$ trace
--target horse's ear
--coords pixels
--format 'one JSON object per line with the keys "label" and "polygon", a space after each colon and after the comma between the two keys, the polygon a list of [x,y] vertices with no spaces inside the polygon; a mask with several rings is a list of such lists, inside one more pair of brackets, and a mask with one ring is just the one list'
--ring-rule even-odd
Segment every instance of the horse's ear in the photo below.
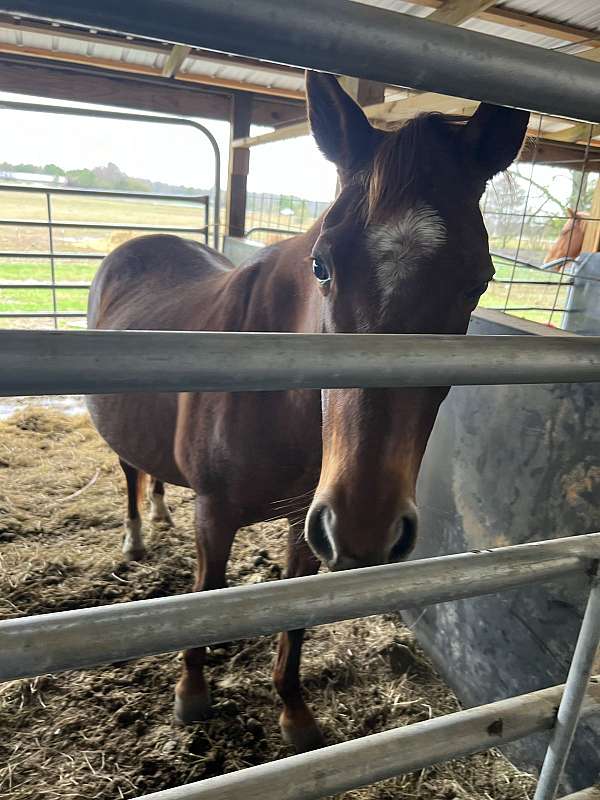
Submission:
{"label": "horse's ear", "polygon": [[467,145],[475,159],[482,177],[487,180],[508,167],[518,155],[525,137],[529,120],[529,112],[481,103],[467,124],[465,130],[465,137]]}
{"label": "horse's ear", "polygon": [[358,104],[343,90],[335,76],[329,74],[310,71],[306,71],[306,89],[308,114],[311,130],[318,146],[325,156],[337,166],[341,173],[347,174],[359,168],[371,156],[375,135],[375,131]]}
{"label": "horse's ear", "polygon": [[567,207],[567,214],[569,218],[575,218],[576,214],[571,207]]}

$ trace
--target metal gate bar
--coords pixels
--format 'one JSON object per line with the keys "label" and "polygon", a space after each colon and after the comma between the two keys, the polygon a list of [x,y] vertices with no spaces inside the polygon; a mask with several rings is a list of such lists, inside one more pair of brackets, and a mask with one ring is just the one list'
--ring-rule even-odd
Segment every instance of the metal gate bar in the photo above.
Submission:
{"label": "metal gate bar", "polygon": [[531,46],[344,0],[297,0],[293,4],[276,0],[196,0],[170,0],[131,0],[127,2],[87,0],[31,0],[0,0],[0,11],[84,25],[98,30],[115,30],[144,37],[301,66],[383,82],[518,107],[600,123],[600,68],[593,62]]}
{"label": "metal gate bar", "polygon": [[[314,800],[426,767],[436,763],[463,756],[513,741],[533,733],[551,729],[564,686],[557,686],[387,731],[216,777],[143,796],[143,800],[232,800],[237,797],[246,800]],[[582,709],[582,717],[600,713],[600,684],[591,684]]]}
{"label": "metal gate bar", "polygon": [[[58,312],[56,291],[60,289],[89,289],[90,283],[59,284],[56,280],[56,260],[87,261],[101,260],[107,253],[89,253],[57,252],[54,248],[54,232],[59,229],[123,230],[145,232],[195,233],[204,235],[205,242],[209,242],[209,197],[205,195],[164,195],[103,190],[83,189],[72,189],[57,187],[43,187],[13,186],[9,184],[0,184],[0,191],[13,192],[45,196],[47,212],[46,221],[18,220],[0,220],[0,226],[12,227],[23,226],[48,229],[50,251],[0,251],[0,259],[45,259],[50,262],[51,276],[51,283],[17,282],[5,282],[0,285],[0,289],[22,290],[45,289],[51,291],[52,309],[45,312],[0,312],[0,319],[39,318],[54,320],[54,327],[58,328],[58,320],[66,318],[85,318],[87,312]],[[174,227],[150,225],[141,225],[134,222],[127,224],[58,222],[53,219],[51,197],[55,195],[110,198],[123,200],[136,199],[151,202],[184,202],[204,209],[203,224],[195,227]]]}
{"label": "metal gate bar", "polygon": [[[213,151],[215,167],[214,174],[214,222],[213,239],[216,250],[219,246],[220,210],[220,181],[221,159],[219,146],[214,136],[208,128],[195,120],[187,117],[146,114],[96,109],[86,109],[17,101],[1,100],[0,109],[56,114],[64,116],[88,117],[189,127],[198,131],[207,139]],[[148,193],[133,193],[126,192],[127,197],[147,199],[151,198],[181,200],[202,201],[206,199],[206,207],[208,211],[208,198],[204,195],[152,195]],[[84,193],[85,190],[62,189],[58,192]],[[92,190],[96,193],[108,196],[115,193],[102,190]],[[26,191],[27,187],[19,187],[18,190]]]}
{"label": "metal gate bar", "polygon": [[386,387],[523,384],[600,381],[600,337],[563,336],[549,337],[519,336],[441,336],[394,334],[321,334],[135,331],[4,331],[0,359],[0,395],[90,394],[147,391],[254,391],[309,388]]}
{"label": "metal gate bar", "polygon": [[594,661],[600,640],[600,579],[596,576],[592,581],[588,602],[555,723],[551,740],[547,750],[535,795],[533,800],[554,800],[573,740],[585,694],[593,668]]}
{"label": "metal gate bar", "polygon": [[252,585],[40,615],[0,622],[0,681],[99,665],[198,646],[225,642],[355,618],[486,594],[565,576],[585,573],[600,556],[600,532],[542,542],[506,547],[484,551],[284,580],[258,585]]}

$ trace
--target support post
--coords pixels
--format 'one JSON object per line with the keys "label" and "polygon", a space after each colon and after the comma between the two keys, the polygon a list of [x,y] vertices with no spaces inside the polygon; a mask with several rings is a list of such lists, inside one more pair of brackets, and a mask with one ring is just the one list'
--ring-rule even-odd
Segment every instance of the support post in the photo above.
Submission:
{"label": "support post", "polygon": [[554,800],[570,750],[593,668],[595,656],[600,642],[600,579],[596,574],[592,581],[588,602],[555,723],[551,740],[544,761],[535,795],[533,800]]}
{"label": "support post", "polygon": [[229,165],[226,220],[226,229],[229,236],[243,237],[245,232],[245,223],[247,192],[247,177],[249,170],[249,159],[250,151],[248,147],[233,148],[234,140],[249,136],[251,119],[252,99],[248,94],[235,93],[232,97],[230,122],[231,126],[230,139]]}

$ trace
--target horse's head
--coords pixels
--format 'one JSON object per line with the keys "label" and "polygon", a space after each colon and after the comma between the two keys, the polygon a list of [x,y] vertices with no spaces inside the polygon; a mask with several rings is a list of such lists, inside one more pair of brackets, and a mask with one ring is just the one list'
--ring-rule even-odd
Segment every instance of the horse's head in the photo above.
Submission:
{"label": "horse's head", "polygon": [[[528,113],[482,104],[468,122],[435,114],[419,116],[391,133],[375,129],[333,76],[311,73],[307,77],[309,116],[314,137],[325,156],[337,165],[342,190],[326,214],[312,253],[315,285],[322,294],[322,331],[327,332],[465,334],[470,316],[494,273],[479,202],[487,181],[510,164],[519,151],[526,131]],[[426,443],[447,388],[396,390],[351,389],[322,391],[323,453],[320,480],[307,518],[305,535],[312,549],[330,568],[341,569],[400,560],[412,550],[417,536],[416,481]]]}
{"label": "horse's head", "polygon": [[[555,260],[566,257],[575,258],[581,253],[585,234],[585,225],[590,216],[588,212],[576,211],[569,207],[567,209],[567,220],[563,226],[557,240],[549,250],[544,259],[544,263],[548,263]],[[563,263],[553,267],[551,271],[560,271],[564,268],[565,264]]]}

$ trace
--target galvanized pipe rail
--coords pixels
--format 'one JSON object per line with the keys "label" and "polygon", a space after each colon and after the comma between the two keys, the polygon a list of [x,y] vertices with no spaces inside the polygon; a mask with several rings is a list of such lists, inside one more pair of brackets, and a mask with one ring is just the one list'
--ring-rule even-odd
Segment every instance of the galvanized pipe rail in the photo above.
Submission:
{"label": "galvanized pipe rail", "polygon": [[258,585],[251,585],[8,620],[0,623],[0,681],[88,667],[199,646],[219,643],[333,622],[486,594],[570,575],[584,575],[600,557],[600,532],[579,536],[477,552],[291,579]]}
{"label": "galvanized pipe rail", "polygon": [[132,331],[4,331],[0,362],[0,395],[86,394],[149,391],[254,391],[311,388],[386,387],[521,384],[600,381],[600,337],[468,336],[439,336],[396,334],[322,334]]}
{"label": "galvanized pipe rail", "polygon": [[274,0],[161,0],[105,0],[101,4],[91,0],[29,0],[1,0],[0,11],[66,22],[102,30],[119,31],[134,35],[395,84],[590,121],[600,122],[600,65],[547,50],[345,0],[297,0],[292,4]]}
{"label": "galvanized pipe rail", "polygon": [[[77,189],[54,186],[40,187],[0,183],[0,192],[4,191],[46,196],[47,220],[0,220],[0,226],[13,227],[31,227],[47,229],[50,249],[46,251],[22,250],[0,252],[0,259],[44,259],[50,262],[51,281],[47,283],[25,282],[2,282],[0,289],[24,290],[43,289],[51,291],[52,309],[45,312],[0,312],[0,319],[40,318],[53,319],[56,328],[60,318],[85,318],[85,311],[77,312],[59,311],[56,291],[66,289],[89,289],[90,283],[59,283],[56,279],[56,261],[100,261],[107,253],[72,252],[58,252],[54,246],[54,232],[58,229],[128,230],[126,231],[202,234],[207,244],[209,239],[209,195],[179,195],[87,189]],[[67,222],[55,221],[52,214],[52,198],[56,195],[81,197],[106,198],[124,200],[135,199],[147,202],[183,202],[198,207],[199,213],[203,209],[203,223],[195,227],[161,226],[139,224]],[[32,104],[21,104],[27,107]]]}
{"label": "galvanized pipe rail", "polygon": [[[220,210],[220,181],[221,159],[220,150],[217,140],[208,128],[196,120],[188,117],[145,114],[123,111],[111,111],[99,109],[85,109],[66,106],[48,105],[19,101],[1,100],[0,109],[55,114],[65,116],[86,117],[187,127],[199,131],[207,140],[213,152],[214,162],[214,206],[213,239],[216,250],[219,246]],[[151,195],[150,193],[122,192],[121,195],[135,198],[146,199],[151,198],[177,200],[206,201],[206,216],[208,225],[208,198],[203,195]],[[70,189],[62,189],[68,193],[85,193],[86,190]],[[109,196],[112,192],[100,190],[93,190],[99,195]]]}
{"label": "galvanized pipe rail", "polygon": [[600,580],[596,574],[592,581],[586,609],[564,690],[534,797],[534,800],[554,800],[572,744],[582,707],[584,696],[592,673],[595,657],[600,640]]}
{"label": "galvanized pipe rail", "polygon": [[[551,729],[564,686],[557,686],[379,733],[220,776],[138,797],[134,800],[229,800],[242,797],[246,800],[313,800],[362,786],[510,742],[531,734]],[[582,717],[600,713],[600,684],[592,683],[582,707]]]}

